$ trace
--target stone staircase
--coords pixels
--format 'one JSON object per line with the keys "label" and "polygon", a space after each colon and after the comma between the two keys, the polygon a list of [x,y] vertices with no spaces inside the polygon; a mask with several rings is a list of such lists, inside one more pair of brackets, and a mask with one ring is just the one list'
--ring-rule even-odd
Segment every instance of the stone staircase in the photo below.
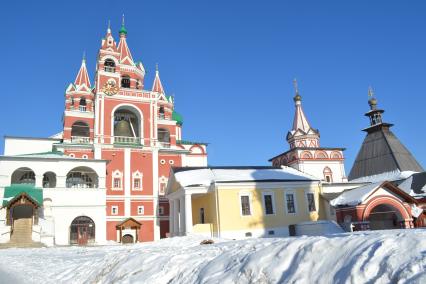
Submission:
{"label": "stone staircase", "polygon": [[22,247],[43,247],[42,243],[34,242],[32,240],[32,218],[23,218],[14,220],[13,229],[11,236],[10,243],[2,244],[1,248]]}

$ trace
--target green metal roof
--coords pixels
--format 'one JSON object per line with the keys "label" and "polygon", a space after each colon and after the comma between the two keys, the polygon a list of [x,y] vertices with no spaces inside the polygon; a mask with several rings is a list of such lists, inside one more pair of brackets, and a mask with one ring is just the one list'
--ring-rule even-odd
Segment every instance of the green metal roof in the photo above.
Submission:
{"label": "green metal roof", "polygon": [[33,185],[29,184],[13,184],[4,188],[4,198],[2,206],[7,206],[10,201],[22,193],[25,193],[35,201],[41,206],[43,202],[43,192],[41,188],[37,188]]}
{"label": "green metal roof", "polygon": [[172,120],[176,121],[178,125],[183,125],[183,119],[182,115],[181,115],[178,113],[174,111],[173,110],[172,116]]}

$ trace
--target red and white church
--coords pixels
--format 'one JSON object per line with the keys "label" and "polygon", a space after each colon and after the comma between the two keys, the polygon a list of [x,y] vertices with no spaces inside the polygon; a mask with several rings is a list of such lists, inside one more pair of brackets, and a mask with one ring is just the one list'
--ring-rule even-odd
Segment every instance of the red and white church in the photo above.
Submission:
{"label": "red and white church", "polygon": [[166,95],[157,66],[151,90],[145,87],[145,70],[143,64],[134,60],[127,42],[127,32],[123,21],[117,42],[109,26],[97,55],[94,82],[91,82],[84,57],[75,81],[66,88],[62,132],[49,138],[5,137],[5,153],[0,158],[0,195],[3,199],[0,214],[0,242],[21,241],[13,236],[15,230],[28,235],[25,239],[48,244],[102,243],[108,240],[120,242],[153,241],[166,236],[169,230],[169,204],[164,195],[171,166],[207,166],[207,143],[185,141],[182,137],[183,118],[174,110],[174,97]]}

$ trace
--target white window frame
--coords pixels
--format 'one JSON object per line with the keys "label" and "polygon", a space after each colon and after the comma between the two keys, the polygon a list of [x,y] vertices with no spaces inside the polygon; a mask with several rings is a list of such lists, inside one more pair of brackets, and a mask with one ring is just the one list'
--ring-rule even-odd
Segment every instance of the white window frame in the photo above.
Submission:
{"label": "white window frame", "polygon": [[[315,192],[313,191],[306,191],[305,193],[306,209],[308,213],[309,214],[313,213],[318,212],[318,205],[316,201],[315,194]],[[314,203],[315,207],[315,210],[314,211],[310,211],[309,207],[309,203],[308,194],[312,194],[313,196]]]}
{"label": "white window frame", "polygon": [[[262,202],[263,212],[265,216],[275,216],[277,209],[276,211],[275,199],[274,192],[263,192],[262,195]],[[272,214],[268,214],[266,213],[265,198],[266,195],[271,195],[272,207],[273,212]]]}
{"label": "white window frame", "polygon": [[[168,181],[168,178],[164,176],[161,176],[159,179],[159,184],[158,191],[159,195],[163,196],[164,195],[166,194],[166,190]],[[164,188],[164,192],[161,192],[161,187],[163,183],[165,185]]]}
{"label": "white window frame", "polygon": [[[143,173],[137,171],[132,174],[132,190],[135,191],[143,191]],[[139,179],[140,188],[136,188],[134,187],[135,183],[135,180]]]}
{"label": "white window frame", "polygon": [[137,210],[137,214],[140,215],[145,215],[144,206],[145,205],[138,205]]}
{"label": "white window frame", "polygon": [[[298,210],[297,205],[297,196],[295,191],[285,191],[284,194],[284,201],[285,213],[289,215],[297,215]],[[289,210],[287,203],[287,195],[293,195],[294,208],[295,212],[294,213],[290,213],[288,210]]]}
{"label": "white window frame", "polygon": [[[112,174],[111,190],[116,191],[122,191],[123,189],[123,173],[118,170],[114,170]],[[114,182],[116,178],[119,178],[120,180],[120,187],[115,187],[115,182]]]}
{"label": "white window frame", "polygon": [[[115,205],[111,206],[111,215],[120,215],[118,214],[119,212],[119,207]],[[115,213],[113,212],[116,211]]]}
{"label": "white window frame", "polygon": [[[253,216],[252,196],[253,195],[249,192],[240,192],[239,194],[238,201],[240,209],[240,216],[243,217],[248,217]],[[241,197],[243,196],[248,196],[249,200],[249,204],[250,214],[248,215],[244,215],[243,213],[242,202]]]}

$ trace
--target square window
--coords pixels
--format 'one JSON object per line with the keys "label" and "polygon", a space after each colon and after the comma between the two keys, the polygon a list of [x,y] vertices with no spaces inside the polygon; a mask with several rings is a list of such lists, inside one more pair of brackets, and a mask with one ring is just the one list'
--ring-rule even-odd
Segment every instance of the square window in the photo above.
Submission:
{"label": "square window", "polygon": [[273,196],[272,194],[264,194],[263,197],[265,213],[267,215],[273,215],[274,213]]}
{"label": "square window", "polygon": [[138,215],[143,215],[144,213],[144,206],[139,206],[137,207],[138,211]]}
{"label": "square window", "polygon": [[317,211],[316,210],[315,202],[314,198],[314,194],[312,193],[307,193],[308,207],[309,212]]}
{"label": "square window", "polygon": [[118,206],[112,206],[111,209],[111,215],[118,215]]}

